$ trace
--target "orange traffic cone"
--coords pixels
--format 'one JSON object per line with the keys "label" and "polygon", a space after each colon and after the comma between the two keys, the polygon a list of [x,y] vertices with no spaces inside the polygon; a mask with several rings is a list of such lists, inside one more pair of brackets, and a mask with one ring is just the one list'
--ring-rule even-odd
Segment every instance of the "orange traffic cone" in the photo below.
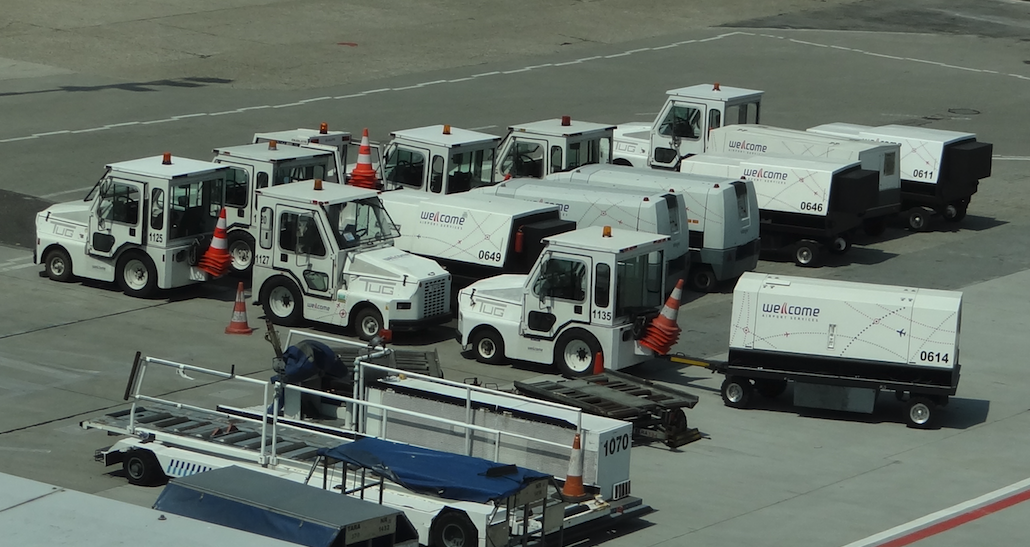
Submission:
{"label": "orange traffic cone", "polygon": [[602,352],[597,352],[594,359],[592,374],[597,375],[602,374],[604,371],[603,355]]}
{"label": "orange traffic cone", "polygon": [[231,261],[231,257],[227,251],[226,224],[226,209],[223,207],[220,213],[211,244],[198,264],[199,268],[214,277],[220,277],[225,274]]}
{"label": "orange traffic cone", "polygon": [[657,318],[651,321],[639,343],[643,346],[652,350],[661,355],[667,354],[678,340],[681,330],[678,325],[677,320],[684,280],[680,279]]}
{"label": "orange traffic cone", "polygon": [[246,304],[244,294],[244,282],[239,282],[231,321],[229,325],[225,330],[225,334],[251,334],[254,329],[250,328],[248,322],[246,315]]}
{"label": "orange traffic cone", "polygon": [[577,433],[574,438],[568,473],[562,489],[562,494],[564,498],[573,500],[587,497],[585,491],[583,481],[583,455],[581,449],[581,441],[580,434]]}
{"label": "orange traffic cone", "polygon": [[360,144],[357,164],[351,173],[349,183],[353,185],[366,188],[377,189],[379,185],[376,173],[371,164],[371,153],[367,127],[363,131],[362,139]]}

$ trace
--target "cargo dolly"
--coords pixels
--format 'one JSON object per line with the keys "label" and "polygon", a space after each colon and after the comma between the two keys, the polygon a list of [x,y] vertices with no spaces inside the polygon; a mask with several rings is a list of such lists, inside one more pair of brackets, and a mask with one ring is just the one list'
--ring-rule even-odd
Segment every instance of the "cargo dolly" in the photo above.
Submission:
{"label": "cargo dolly", "polygon": [[703,438],[697,428],[689,428],[683,408],[692,408],[700,401],[696,395],[658,385],[650,381],[612,370],[607,370],[599,374],[571,379],[549,376],[540,377],[514,383],[516,390],[524,395],[576,407],[593,414],[624,420],[633,424],[633,434],[637,441],[661,441],[670,448],[675,448]]}

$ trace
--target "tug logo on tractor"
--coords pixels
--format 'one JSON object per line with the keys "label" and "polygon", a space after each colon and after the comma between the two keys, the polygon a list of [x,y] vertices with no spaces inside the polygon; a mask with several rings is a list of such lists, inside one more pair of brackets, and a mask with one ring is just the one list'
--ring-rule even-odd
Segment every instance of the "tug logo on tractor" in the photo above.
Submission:
{"label": "tug logo on tractor", "polygon": [[752,178],[756,178],[771,181],[786,181],[789,173],[769,170],[765,170],[764,168],[745,168],[743,172],[743,176]]}
{"label": "tug logo on tractor", "polygon": [[790,318],[810,318],[814,319],[818,317],[820,312],[820,308],[814,307],[791,305],[785,302],[781,304],[762,303],[762,312],[768,314],[793,316]]}
{"label": "tug logo on tractor", "polygon": [[422,211],[420,217],[424,223],[431,223],[449,226],[454,226],[458,227],[463,226],[467,216],[467,212],[459,216],[438,212],[426,211]]}
{"label": "tug logo on tractor", "polygon": [[768,146],[762,144],[748,143],[745,141],[731,141],[728,142],[727,148],[733,150],[763,154],[768,152]]}

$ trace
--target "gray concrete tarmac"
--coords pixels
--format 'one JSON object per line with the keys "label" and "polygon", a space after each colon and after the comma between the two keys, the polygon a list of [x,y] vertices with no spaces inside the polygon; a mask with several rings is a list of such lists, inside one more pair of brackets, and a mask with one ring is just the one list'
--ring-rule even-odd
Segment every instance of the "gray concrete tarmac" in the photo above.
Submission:
{"label": "gray concrete tarmac", "polygon": [[[226,280],[170,292],[155,300],[134,300],[99,282],[52,283],[31,265],[32,215],[48,203],[82,197],[108,163],[162,152],[205,159],[214,147],[246,142],[255,131],[311,126],[321,122],[386,141],[391,130],[441,123],[502,134],[509,124],[569,114],[578,119],[618,123],[653,119],[669,88],[712,81],[766,90],[762,122],[799,129],[832,121],[873,124],[900,123],[971,132],[994,145],[993,176],[983,182],[964,222],[918,234],[892,226],[880,241],[864,241],[819,269],[800,269],[783,260],[762,260],[761,272],[960,290],[964,293],[960,387],[937,431],[914,431],[903,426],[900,403],[883,396],[872,416],[801,410],[776,400],[745,411],[724,407],[717,391],[722,378],[702,369],[650,362],[632,372],[692,391],[702,399],[687,417],[709,437],[673,452],[659,445],[633,448],[633,492],[658,510],[637,527],[591,538],[587,543],[615,546],[741,545],[875,546],[872,536],[1027,478],[1027,390],[1022,358],[1029,353],[1030,264],[1027,129],[1030,92],[1030,2],[919,0],[904,3],[788,0],[755,6],[748,2],[609,2],[438,3],[416,7],[400,2],[342,10],[335,3],[226,0],[158,8],[142,2],[99,2],[87,13],[75,1],[43,0],[6,10],[0,23],[0,142],[0,287],[4,292],[0,328],[0,471],[144,505],[154,502],[157,490],[133,487],[91,461],[92,452],[112,440],[77,427],[78,421],[125,405],[120,396],[135,352],[266,378],[272,353],[259,328],[252,337],[222,334],[232,314],[235,281]],[[678,317],[683,333],[674,351],[701,357],[720,356],[727,344],[731,296],[729,286],[721,294],[688,295]],[[473,379],[503,385],[548,371],[531,365],[485,367],[461,356],[450,325],[396,340],[399,345],[437,348],[449,380]],[[1021,544],[1025,502],[923,540],[918,545]],[[212,386],[186,395],[214,403],[232,403],[234,395]],[[250,325],[261,328],[261,311],[249,308]]]}

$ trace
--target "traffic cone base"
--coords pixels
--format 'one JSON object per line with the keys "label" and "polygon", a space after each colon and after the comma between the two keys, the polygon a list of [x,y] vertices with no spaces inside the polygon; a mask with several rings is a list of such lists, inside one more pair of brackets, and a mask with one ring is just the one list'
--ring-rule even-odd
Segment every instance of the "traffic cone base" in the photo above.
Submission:
{"label": "traffic cone base", "polygon": [[252,333],[254,329],[250,328],[248,322],[246,314],[246,304],[244,296],[244,283],[239,281],[232,317],[229,325],[225,330],[225,334],[244,334],[248,335]]}

